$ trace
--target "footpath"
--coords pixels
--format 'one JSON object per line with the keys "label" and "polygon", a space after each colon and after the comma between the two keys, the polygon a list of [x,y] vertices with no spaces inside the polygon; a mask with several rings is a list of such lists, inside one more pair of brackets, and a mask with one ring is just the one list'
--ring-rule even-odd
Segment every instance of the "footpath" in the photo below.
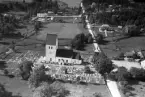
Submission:
{"label": "footpath", "polygon": [[[107,82],[107,86],[109,90],[112,95],[112,97],[121,97],[121,95],[118,88],[117,83],[117,82],[109,80],[105,81]],[[85,19],[87,26],[87,27],[90,34],[92,35],[93,39],[95,39],[95,34],[92,30],[91,26],[88,20],[88,16],[86,15],[85,14],[86,20]],[[95,48],[95,52],[101,52],[102,51],[97,43],[93,43],[93,44]],[[81,2],[82,12],[85,13],[85,10],[83,5]]]}

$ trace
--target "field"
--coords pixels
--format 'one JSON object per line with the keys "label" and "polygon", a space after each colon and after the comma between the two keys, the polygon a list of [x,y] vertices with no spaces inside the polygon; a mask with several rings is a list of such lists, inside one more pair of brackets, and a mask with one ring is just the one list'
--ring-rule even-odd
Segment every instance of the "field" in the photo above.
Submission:
{"label": "field", "polygon": [[52,23],[44,25],[44,28],[42,29],[37,37],[38,40],[45,39],[46,39],[46,34],[57,34],[59,39],[73,39],[75,36],[76,35],[80,33],[81,33],[80,28],[79,30],[76,24],[68,23]]}
{"label": "field", "polygon": [[[100,45],[103,50],[108,56],[108,57],[112,57],[117,55],[117,54],[121,52],[125,52],[133,50],[137,50],[141,49],[144,50],[145,48],[145,44],[144,46],[145,42],[145,36],[143,35],[144,36],[134,37],[128,38],[119,40],[119,41],[115,43],[111,42],[108,42],[108,43],[104,45]],[[120,49],[118,50],[117,52],[116,47]]]}
{"label": "field", "polygon": [[84,85],[72,84],[66,83],[65,86],[67,89],[68,87],[71,92],[71,95],[68,97],[92,97],[92,96],[95,92],[103,94],[102,95],[102,97],[111,97],[110,91],[108,91],[107,87],[104,85]]}
{"label": "field", "polygon": [[[111,57],[118,55],[118,53],[123,52],[125,52],[133,50],[138,50],[142,49],[143,51],[145,48],[145,44],[144,46],[145,42],[145,36],[144,34],[139,36],[133,37],[125,37],[121,36],[120,37],[121,33],[117,33],[113,35],[115,36],[114,38],[112,34],[108,34],[108,37],[106,37],[104,43],[102,44],[100,44],[100,46],[102,49],[108,56],[108,57],[112,58]],[[94,29],[96,33],[100,33],[97,26]],[[116,40],[119,40],[115,42],[114,40],[118,39]],[[102,33],[101,34],[105,35],[106,34]]]}

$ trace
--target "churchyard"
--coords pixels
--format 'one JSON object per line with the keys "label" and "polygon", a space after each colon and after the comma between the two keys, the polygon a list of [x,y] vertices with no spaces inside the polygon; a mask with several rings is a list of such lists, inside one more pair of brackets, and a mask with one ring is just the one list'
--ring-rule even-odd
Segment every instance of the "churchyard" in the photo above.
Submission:
{"label": "churchyard", "polygon": [[[70,46],[70,43],[73,38],[78,34],[83,32],[88,34],[87,29],[82,29],[81,24],[74,23],[76,24],[70,23],[47,23],[49,24],[44,24],[42,28],[40,30],[38,34],[33,34],[29,37],[25,39],[20,39],[15,41],[17,41],[16,47],[19,52],[17,53],[12,53],[5,58],[6,61],[7,59],[7,66],[10,73],[18,77],[21,75],[17,74],[19,72],[18,68],[19,64],[20,63],[26,60],[30,61],[34,61],[38,59],[41,56],[45,56],[45,46],[42,45],[45,43],[46,35],[47,33],[51,34],[54,33],[58,35],[59,41],[59,45],[61,46],[65,45]],[[83,70],[84,68],[83,63],[82,66],[73,65],[72,63],[72,66],[62,66],[62,67],[58,69],[56,67],[58,66],[55,64],[50,64],[51,68],[50,69],[54,72],[46,72],[46,74],[51,75],[54,79],[59,80],[65,81],[66,83],[61,82],[71,91],[70,95],[68,97],[78,97],[89,96],[98,91],[105,97],[111,97],[107,87],[106,86],[103,78],[97,72],[93,74],[85,74]],[[29,97],[32,93],[30,89],[26,87],[27,85],[26,81],[22,81],[19,79],[14,77],[13,79],[12,77],[11,83],[5,88],[7,89],[14,94],[21,93],[19,94],[23,96],[21,97]],[[83,57],[86,62],[89,60],[91,53],[93,53],[93,46],[92,44],[88,44],[85,46],[85,50],[82,52],[90,53],[85,55],[82,54]],[[10,80],[10,78],[0,76],[0,79],[5,79],[0,81],[2,83],[4,83],[4,80]],[[67,68],[68,72],[68,74],[64,74],[64,72],[63,68]],[[77,82],[79,82],[80,84],[77,85],[77,88],[75,84]],[[13,86],[19,83],[19,87]],[[89,83],[89,84],[84,85],[80,83]],[[22,31],[24,34],[27,33],[27,30],[25,30],[26,32],[24,33],[23,29]],[[82,68],[80,70],[76,70],[80,67]],[[10,82],[6,81],[5,84],[7,84]],[[82,95],[82,94],[85,90],[85,94]],[[98,83],[100,84],[101,82],[101,85],[98,85]],[[21,29],[18,30],[21,32]],[[16,90],[20,89],[19,90],[19,91]],[[54,67],[54,71],[53,69]],[[91,90],[91,94],[90,92]]]}

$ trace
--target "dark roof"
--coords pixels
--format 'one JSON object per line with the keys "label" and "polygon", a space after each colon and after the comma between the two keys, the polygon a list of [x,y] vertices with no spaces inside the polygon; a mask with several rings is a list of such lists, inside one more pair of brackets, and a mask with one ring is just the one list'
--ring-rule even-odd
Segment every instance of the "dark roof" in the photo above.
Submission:
{"label": "dark roof", "polygon": [[77,53],[75,51],[74,53],[72,49],[57,49],[56,53],[56,57],[60,57],[69,58],[76,59],[80,59],[80,55]]}
{"label": "dark roof", "polygon": [[46,44],[51,45],[56,45],[56,43],[57,35],[55,34],[47,34],[46,40]]}

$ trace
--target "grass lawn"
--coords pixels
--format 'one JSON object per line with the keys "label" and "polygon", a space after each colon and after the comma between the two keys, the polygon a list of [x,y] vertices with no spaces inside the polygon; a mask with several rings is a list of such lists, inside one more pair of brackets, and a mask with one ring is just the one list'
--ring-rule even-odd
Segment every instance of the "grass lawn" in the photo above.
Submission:
{"label": "grass lawn", "polygon": [[91,84],[87,85],[81,85],[75,84],[65,83],[64,86],[70,90],[71,95],[67,96],[70,97],[92,97],[92,96],[95,92],[103,94],[102,95],[102,97],[111,97],[110,93],[105,85],[89,85]]}
{"label": "grass lawn", "polygon": [[[133,37],[119,40],[118,42],[114,43],[110,42],[110,40],[108,40],[109,42],[104,45],[100,45],[100,46],[103,50],[108,56],[108,57],[112,57],[115,56],[121,52],[125,52],[130,51],[134,49],[134,50],[145,49],[145,44],[144,46],[145,42],[145,36],[143,35],[144,36]],[[120,48],[120,50],[116,51],[115,48],[116,50],[116,46]]]}
{"label": "grass lawn", "polygon": [[28,86],[27,82],[16,78],[9,78],[5,76],[0,76],[0,83],[5,85],[6,90],[8,90],[8,91],[13,93],[13,95],[17,95],[19,92],[21,96],[24,97],[32,97],[32,92],[28,87]]}
{"label": "grass lawn", "polygon": [[42,40],[46,39],[46,35],[49,34],[57,34],[59,39],[73,39],[75,36],[76,35],[82,32],[80,31],[82,30],[78,29],[77,24],[67,23],[49,23],[51,24],[46,24],[42,29],[37,37],[37,39]]}

